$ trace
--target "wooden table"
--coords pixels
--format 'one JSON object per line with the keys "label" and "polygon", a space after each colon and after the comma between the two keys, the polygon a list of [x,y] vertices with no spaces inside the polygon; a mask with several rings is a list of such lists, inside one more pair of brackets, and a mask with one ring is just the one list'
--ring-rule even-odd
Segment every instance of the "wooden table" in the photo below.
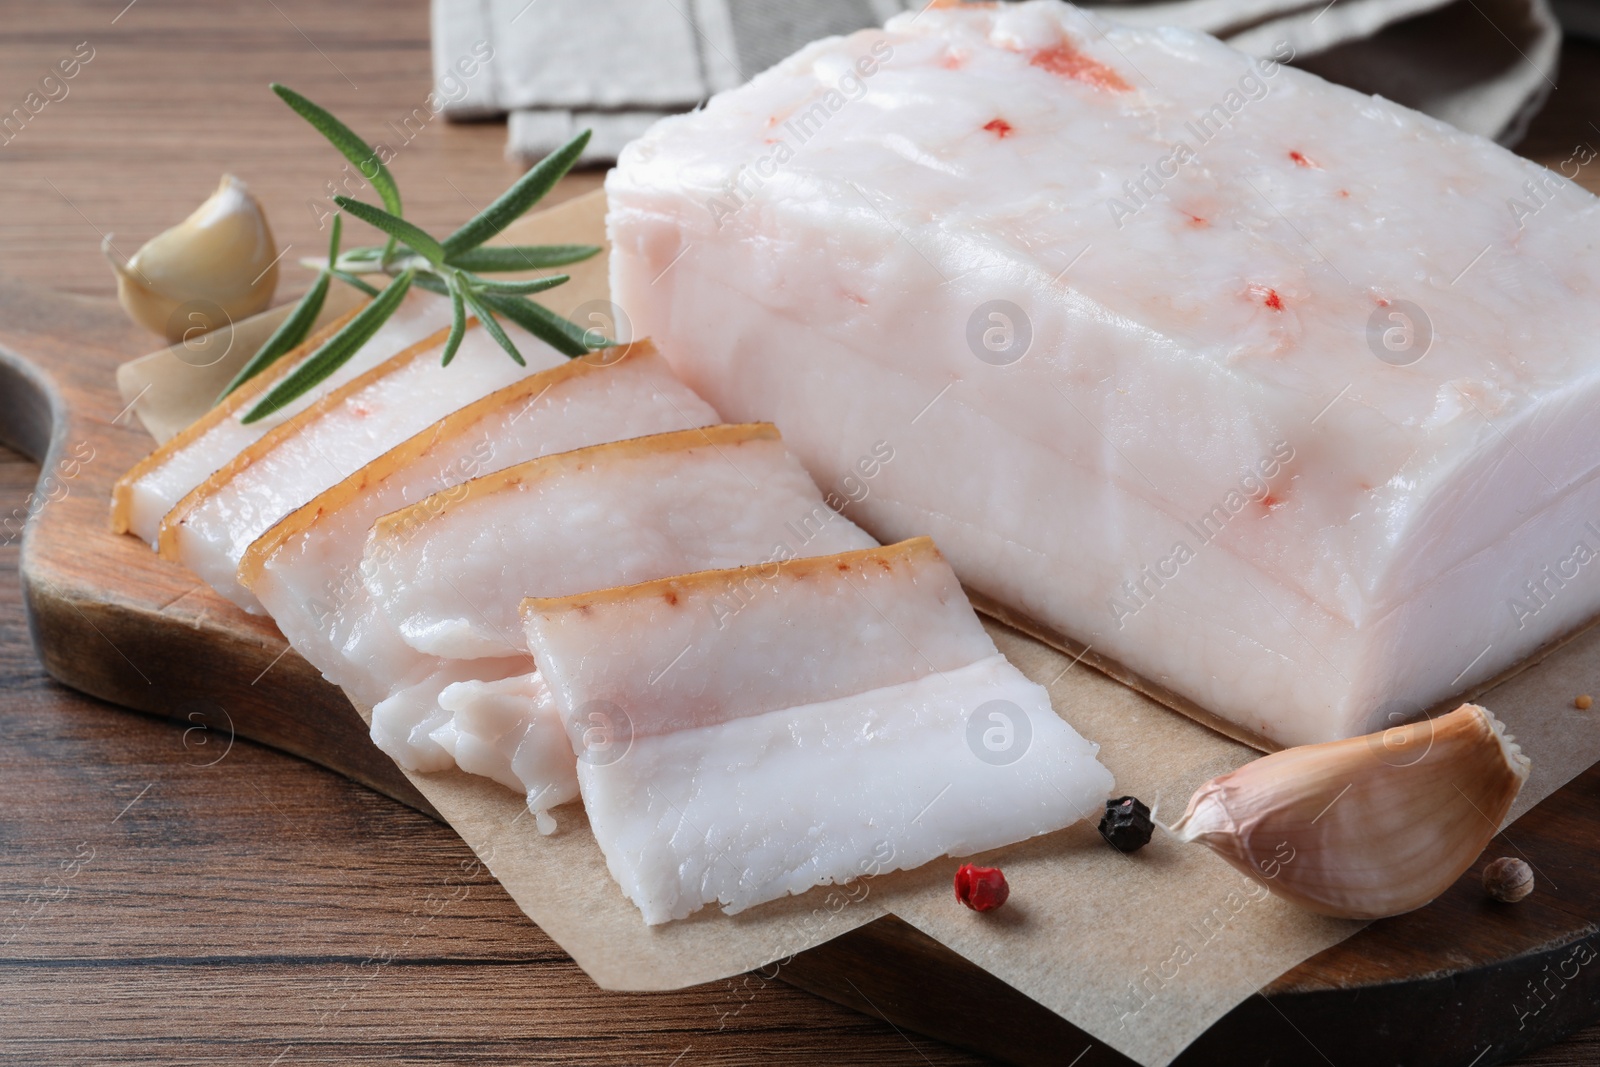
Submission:
{"label": "wooden table", "polygon": [[[33,658],[14,574],[18,549],[0,532],[0,932],[0,1057],[31,1063],[146,1062],[554,1062],[638,1064],[783,1063],[970,1064],[975,1058],[777,983],[727,982],[668,995],[602,993],[480,872],[455,834],[408,809],[306,763],[175,720],[163,723],[87,699],[51,684]],[[274,0],[251,5],[171,0],[26,6],[11,0],[0,11],[0,104],[7,111],[83,41],[94,55],[57,99],[0,148],[0,271],[68,290],[104,296],[113,288],[97,247],[106,232],[125,253],[187,212],[231,169],[267,203],[279,242],[311,255],[320,243],[311,207],[342,163],[265,91],[268,80],[283,80],[326,104],[374,140],[422,106],[429,82],[426,5]],[[447,228],[500,191],[517,173],[501,159],[504,126],[413,122],[394,164],[410,215],[428,228]],[[1600,114],[1600,51],[1569,46],[1563,84],[1523,148],[1549,164],[1564,160]],[[37,472],[25,459],[0,448],[0,519],[23,505]],[[1522,1064],[1600,1063],[1600,1025]],[[576,175],[556,196],[593,188],[597,175]],[[305,276],[289,268],[279,294],[298,293]]]}

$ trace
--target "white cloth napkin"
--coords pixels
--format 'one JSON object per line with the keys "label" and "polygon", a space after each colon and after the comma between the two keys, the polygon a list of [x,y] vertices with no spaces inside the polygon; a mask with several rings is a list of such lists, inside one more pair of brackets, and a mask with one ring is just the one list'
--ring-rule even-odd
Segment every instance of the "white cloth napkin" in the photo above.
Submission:
{"label": "white cloth napkin", "polygon": [[[907,7],[907,0],[442,0],[433,0],[433,49],[436,80],[449,118],[474,118],[503,113],[509,115],[508,156],[534,161],[586,126],[594,131],[583,162],[611,162],[620,148],[663,115],[689,109],[717,91],[735,86],[814,39],[878,24]],[[443,82],[462,55],[471,55],[480,42],[488,42],[495,52],[467,93],[445,92]]]}
{"label": "white cloth napkin", "polygon": [[[610,162],[621,147],[662,115],[688,109],[715,92],[735,85],[816,38],[878,24],[913,0],[433,0],[435,74],[446,115],[459,119],[508,114],[508,156],[536,160],[585,126],[595,130],[584,162]],[[1265,55],[1284,41],[1294,48],[1298,64],[1333,80],[1407,104],[1475,133],[1514,144],[1554,84],[1561,32],[1546,0],[1124,0],[1098,9],[1126,23],[1180,25],[1213,33],[1247,51]],[[469,79],[464,73],[487,48],[494,54]]]}
{"label": "white cloth napkin", "polygon": [[[691,108],[713,93],[735,85],[818,37],[874,25],[920,0],[433,0],[433,48],[437,88],[447,116],[460,119],[508,114],[508,156],[535,161],[583,127],[595,130],[583,162],[611,162],[620,148],[660,116]],[[1297,65],[1344,84],[1404,103],[1475,133],[1513,144],[1554,85],[1561,31],[1548,0],[1115,0],[1095,6],[1109,16],[1132,24],[1176,24],[1212,33],[1248,52],[1265,55],[1285,41],[1294,48]],[[490,48],[492,59],[472,64]]]}

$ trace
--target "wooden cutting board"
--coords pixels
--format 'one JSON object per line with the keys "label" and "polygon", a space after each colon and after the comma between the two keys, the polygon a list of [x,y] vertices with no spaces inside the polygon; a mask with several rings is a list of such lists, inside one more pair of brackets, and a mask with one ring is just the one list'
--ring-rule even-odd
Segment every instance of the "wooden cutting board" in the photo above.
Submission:
{"label": "wooden cutting board", "polygon": [[[160,561],[138,540],[109,532],[109,486],[152,446],[113,386],[116,367],[151,346],[111,301],[72,297],[0,279],[0,439],[41,462],[40,485],[26,512],[0,517],[1,538],[22,532],[21,574],[34,642],[45,667],[62,683],[129,708],[236,734],[306,758],[432,815],[428,805],[368,739],[364,725],[343,695],[289,648],[270,621],[246,615],[177,566]],[[1522,854],[1549,876],[1532,898],[1514,907],[1494,906],[1481,894],[1478,865],[1441,898],[1419,912],[1378,923],[1288,972],[1215,1025],[1178,1060],[1180,1064],[1384,1063],[1483,1067],[1551,1042],[1600,1015],[1600,909],[1600,770],[1598,765],[1532,810],[1489,847],[1484,857]],[[781,979],[920,1033],[1018,1064],[1125,1064],[1128,1060],[897,919],[885,918],[810,951],[781,969]],[[770,979],[754,974],[745,983],[752,993]]]}

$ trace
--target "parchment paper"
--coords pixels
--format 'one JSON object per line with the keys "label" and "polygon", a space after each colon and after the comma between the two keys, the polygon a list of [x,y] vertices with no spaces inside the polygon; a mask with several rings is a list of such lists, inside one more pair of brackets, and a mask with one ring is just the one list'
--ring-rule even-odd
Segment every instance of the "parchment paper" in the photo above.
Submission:
{"label": "parchment paper", "polygon": [[[524,912],[557,941],[602,988],[659,991],[697,984],[765,966],[891,912],[1147,1067],[1163,1066],[1236,1004],[1293,966],[1365,925],[1314,916],[1283,903],[1198,845],[1184,845],[1162,834],[1132,857],[1107,848],[1093,827],[1099,813],[1062,831],[990,853],[984,861],[1004,866],[1013,894],[1003,911],[981,916],[956,904],[949,884],[958,861],[946,860],[764,905],[732,918],[710,908],[685,921],[647,928],[610,877],[578,804],[557,808],[558,833],[540,837],[520,797],[484,778],[452,772],[409,777],[494,873]],[[987,624],[998,646],[1026,675],[1049,688],[1056,711],[1101,747],[1100,758],[1116,777],[1116,790],[1146,799],[1161,822],[1176,820],[1197,785],[1258,755],[1033,639],[993,622]],[[1591,629],[1479,699],[1511,727],[1533,762],[1533,772],[1511,814],[1515,818],[1600,758],[1600,705],[1586,713],[1572,707],[1575,694],[1600,692],[1600,629]],[[213,396],[177,380],[193,372],[165,351],[124,367],[123,389],[153,382],[140,413],[152,427],[178,426],[198,413],[192,398]],[[595,193],[520,222],[503,236],[510,243],[603,241],[604,193]],[[595,261],[546,297],[562,313],[605,295],[605,264]],[[268,331],[282,309],[240,327]]]}
{"label": "parchment paper", "polygon": [[[147,432],[163,443],[208,410],[238,370],[269,337],[293,307],[287,303],[256,316],[229,324],[119,366],[116,382],[124,402],[131,405]],[[312,327],[312,333],[363,302],[366,297],[346,285],[331,285],[324,306]]]}

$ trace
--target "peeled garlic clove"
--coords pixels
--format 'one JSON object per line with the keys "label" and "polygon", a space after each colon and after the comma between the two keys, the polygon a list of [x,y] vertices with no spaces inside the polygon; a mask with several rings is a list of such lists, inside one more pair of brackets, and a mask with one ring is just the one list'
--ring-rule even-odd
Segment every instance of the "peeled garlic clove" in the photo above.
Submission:
{"label": "peeled garlic clove", "polygon": [[1410,911],[1432,901],[1466,871],[1496,833],[1529,772],[1530,762],[1492,714],[1480,706],[1466,704],[1445,716],[1357,738],[1287,749],[1264,757],[1201,785],[1172,831],[1183,840],[1198,840],[1277,895],[1311,911],[1339,917],[1378,918]]}
{"label": "peeled garlic clove", "polygon": [[241,180],[225,174],[215,192],[181,223],[151,239],[124,264],[117,261],[107,236],[101,247],[117,276],[119,302],[136,322],[174,342],[257,313],[268,307],[276,287],[278,252],[262,207]]}

